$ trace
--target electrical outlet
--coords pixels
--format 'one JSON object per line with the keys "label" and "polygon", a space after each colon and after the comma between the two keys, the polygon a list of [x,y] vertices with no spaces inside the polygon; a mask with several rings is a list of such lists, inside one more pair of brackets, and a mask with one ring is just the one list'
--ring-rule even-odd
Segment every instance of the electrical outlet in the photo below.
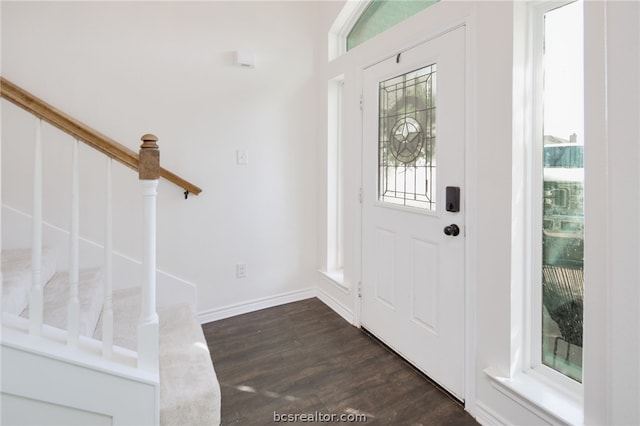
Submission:
{"label": "electrical outlet", "polygon": [[236,265],[236,278],[246,278],[247,276],[247,265],[243,263],[239,263],[237,264]]}

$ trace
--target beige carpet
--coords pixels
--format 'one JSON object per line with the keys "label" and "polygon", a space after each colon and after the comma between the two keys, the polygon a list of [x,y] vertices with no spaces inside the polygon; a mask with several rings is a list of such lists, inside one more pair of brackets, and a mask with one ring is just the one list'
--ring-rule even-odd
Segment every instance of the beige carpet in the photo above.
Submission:
{"label": "beige carpet", "polygon": [[[208,426],[220,424],[220,413],[221,393],[209,352],[202,330],[189,305],[176,305],[158,310],[159,319],[160,373],[160,425],[165,426]],[[140,308],[140,288],[114,291],[114,344],[135,350],[137,340],[136,331]],[[101,339],[102,324],[100,319],[94,338]]]}
{"label": "beige carpet", "polygon": [[[79,334],[89,337],[93,335],[102,310],[104,294],[103,287],[103,276],[101,268],[92,268],[79,271],[78,282],[78,292],[80,308]],[[69,274],[65,272],[58,272],[47,282],[43,289],[43,320],[45,324],[66,330],[69,298]],[[29,307],[27,306],[20,316],[29,318]]]}
{"label": "beige carpet", "polygon": [[[19,249],[15,250],[2,250],[2,255],[1,268],[3,277],[2,296],[2,312],[16,315],[20,315],[28,305],[29,299],[29,290],[31,283],[31,249]],[[56,268],[55,255],[50,247],[44,247],[42,257],[41,274],[42,282],[45,283],[54,275]]]}

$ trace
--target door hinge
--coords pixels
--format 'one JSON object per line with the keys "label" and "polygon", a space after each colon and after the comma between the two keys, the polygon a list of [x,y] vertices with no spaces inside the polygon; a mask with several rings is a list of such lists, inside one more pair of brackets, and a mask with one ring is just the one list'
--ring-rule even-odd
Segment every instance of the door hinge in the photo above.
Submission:
{"label": "door hinge", "polygon": [[358,298],[362,298],[362,283],[363,282],[359,281],[357,287],[357,294]]}
{"label": "door hinge", "polygon": [[361,187],[359,190],[359,203],[362,204],[363,202],[363,190]]}
{"label": "door hinge", "polygon": [[360,95],[359,106],[361,111],[362,109],[363,111],[363,95]]}

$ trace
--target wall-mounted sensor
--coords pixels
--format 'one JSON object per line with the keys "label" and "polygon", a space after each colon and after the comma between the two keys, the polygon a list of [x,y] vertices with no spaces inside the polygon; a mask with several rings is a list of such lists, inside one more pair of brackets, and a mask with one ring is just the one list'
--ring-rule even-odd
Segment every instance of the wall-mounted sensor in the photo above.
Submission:
{"label": "wall-mounted sensor", "polygon": [[255,68],[255,55],[252,53],[244,51],[235,51],[235,65],[246,68]]}

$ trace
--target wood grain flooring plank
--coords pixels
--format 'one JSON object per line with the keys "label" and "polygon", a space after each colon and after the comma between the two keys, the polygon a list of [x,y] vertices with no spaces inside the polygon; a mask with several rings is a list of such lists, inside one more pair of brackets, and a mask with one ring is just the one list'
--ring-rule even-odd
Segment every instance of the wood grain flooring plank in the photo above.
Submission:
{"label": "wood grain flooring plank", "polygon": [[[320,301],[315,298],[237,316],[203,325],[203,329],[222,390],[222,424],[263,425],[274,423],[274,415],[323,413],[323,415],[366,414],[366,425],[440,425],[463,426],[477,424],[459,403],[443,392],[394,353],[360,330],[352,326]],[[355,424],[335,421],[323,424]]]}

